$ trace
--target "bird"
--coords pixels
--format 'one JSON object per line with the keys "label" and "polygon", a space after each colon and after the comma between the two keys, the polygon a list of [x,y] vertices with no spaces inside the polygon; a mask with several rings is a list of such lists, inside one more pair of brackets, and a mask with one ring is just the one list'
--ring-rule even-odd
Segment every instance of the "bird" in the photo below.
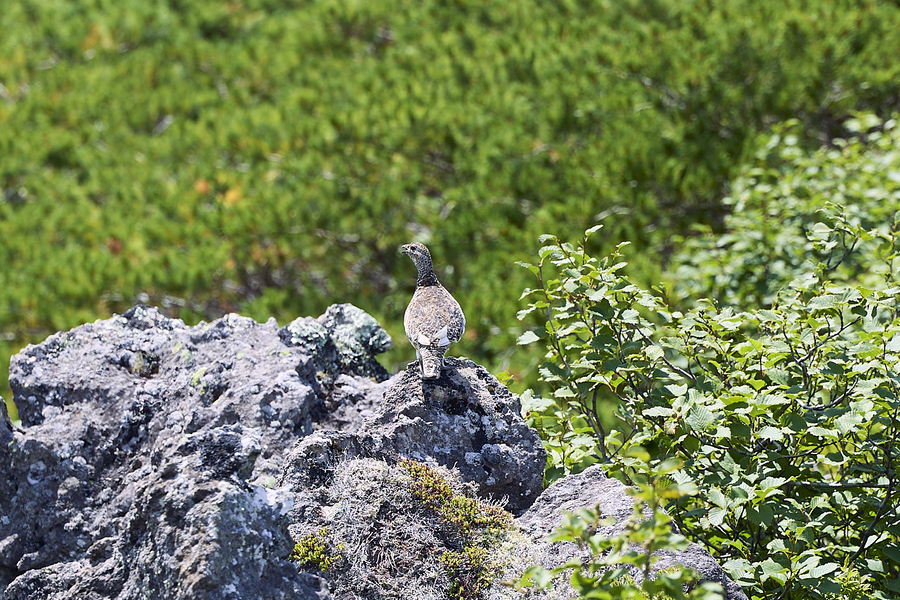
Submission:
{"label": "bird", "polygon": [[416,266],[417,272],[416,288],[404,316],[404,326],[407,337],[416,351],[416,358],[421,368],[423,379],[439,379],[444,362],[444,356],[451,343],[459,341],[465,330],[465,316],[458,302],[440,283],[435,274],[430,253],[426,246],[421,243],[415,242],[401,246],[401,252],[408,255]]}

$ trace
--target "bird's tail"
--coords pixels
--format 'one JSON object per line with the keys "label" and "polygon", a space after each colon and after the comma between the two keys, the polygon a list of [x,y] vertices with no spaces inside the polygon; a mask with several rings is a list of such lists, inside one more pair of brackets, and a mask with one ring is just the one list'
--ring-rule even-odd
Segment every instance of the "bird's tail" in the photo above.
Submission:
{"label": "bird's tail", "polygon": [[443,363],[442,356],[426,355],[422,355],[422,361],[421,361],[423,373],[423,379],[436,379],[440,377],[442,367]]}

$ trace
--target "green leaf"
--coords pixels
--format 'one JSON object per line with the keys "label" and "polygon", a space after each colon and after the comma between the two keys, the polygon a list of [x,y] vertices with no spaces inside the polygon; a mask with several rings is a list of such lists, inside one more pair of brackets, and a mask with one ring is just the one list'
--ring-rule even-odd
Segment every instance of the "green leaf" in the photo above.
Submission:
{"label": "green leaf", "polygon": [[768,558],[759,564],[760,570],[762,574],[762,580],[771,579],[783,584],[787,581],[788,573],[788,568],[776,562],[770,558]]}
{"label": "green leaf", "polygon": [[893,335],[890,339],[885,345],[885,349],[889,352],[900,352],[900,335]]}
{"label": "green leaf", "polygon": [[707,518],[710,526],[717,527],[723,524],[725,520],[729,515],[729,511],[725,508],[711,508],[707,513]]}
{"label": "green leaf", "polygon": [[771,426],[763,426],[759,431],[757,435],[761,438],[771,440],[780,441],[784,439],[784,435],[783,431],[779,428]]}
{"label": "green leaf", "polygon": [[539,273],[539,268],[532,264],[520,261],[516,261],[516,265],[526,269],[536,275]]}
{"label": "green leaf", "polygon": [[838,434],[836,430],[827,429],[819,426],[813,426],[808,429],[807,432],[812,435],[821,438],[837,438]]}
{"label": "green leaf", "polygon": [[516,342],[520,345],[525,345],[540,341],[541,337],[534,330],[529,330],[520,335]]}
{"label": "green leaf", "polygon": [[645,348],[645,353],[648,359],[653,360],[658,360],[664,358],[664,353],[663,349],[658,346],[651,345]]}
{"label": "green leaf", "polygon": [[863,420],[861,416],[855,413],[846,413],[835,419],[834,424],[837,430],[843,435],[847,434],[848,432],[856,430]]}
{"label": "green leaf", "polygon": [[710,410],[703,406],[694,406],[688,413],[685,420],[692,430],[699,432],[705,431],[714,421],[714,416]]}
{"label": "green leaf", "polygon": [[631,309],[627,309],[622,312],[621,317],[622,321],[626,323],[634,324],[638,324],[640,321],[640,316],[637,310]]}
{"label": "green leaf", "polygon": [[829,309],[835,308],[839,302],[839,297],[832,294],[821,296],[812,299],[808,304],[809,308],[814,310]]}
{"label": "green leaf", "polygon": [[539,589],[546,589],[552,581],[554,576],[552,572],[540,566],[531,566],[526,569],[516,583],[522,587],[536,587]]}
{"label": "green leaf", "polygon": [[884,573],[884,566],[881,560],[873,559],[865,559],[866,565],[869,570],[878,573]]}
{"label": "green leaf", "polygon": [[728,503],[727,499],[720,489],[716,488],[713,488],[708,491],[707,496],[710,502],[714,504],[718,507],[723,508],[727,507]]}
{"label": "green leaf", "polygon": [[555,254],[559,252],[559,248],[555,246],[545,246],[539,249],[539,256],[542,260]]}
{"label": "green leaf", "polygon": [[685,384],[671,384],[663,387],[673,396],[677,398],[685,395],[688,390],[688,386]]}
{"label": "green leaf", "polygon": [[814,567],[805,572],[801,572],[805,578],[814,580],[819,579],[839,569],[840,565],[833,563],[825,563]]}
{"label": "green leaf", "polygon": [[761,389],[767,385],[766,382],[756,379],[751,379],[746,382],[751,386],[757,391]]}

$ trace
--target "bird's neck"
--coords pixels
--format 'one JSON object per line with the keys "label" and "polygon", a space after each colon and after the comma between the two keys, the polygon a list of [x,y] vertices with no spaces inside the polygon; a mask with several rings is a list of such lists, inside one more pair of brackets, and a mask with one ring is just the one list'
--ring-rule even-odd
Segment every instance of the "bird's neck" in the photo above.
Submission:
{"label": "bird's neck", "polygon": [[418,271],[416,285],[418,287],[423,287],[436,286],[440,284],[432,268],[429,267]]}

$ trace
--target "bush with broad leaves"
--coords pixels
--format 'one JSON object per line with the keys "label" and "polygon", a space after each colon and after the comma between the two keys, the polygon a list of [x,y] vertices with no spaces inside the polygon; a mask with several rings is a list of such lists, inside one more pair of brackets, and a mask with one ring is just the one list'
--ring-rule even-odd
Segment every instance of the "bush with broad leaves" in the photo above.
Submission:
{"label": "bush with broad leaves", "polygon": [[[878,137],[861,135],[838,144],[837,149],[790,157],[790,141],[782,138],[773,145],[785,161],[781,177],[741,192],[758,207],[819,188],[820,209],[747,224],[721,238],[692,242],[697,276],[679,287],[713,296],[672,300],[664,287],[650,290],[633,285],[623,274],[621,247],[605,259],[589,255],[588,239],[595,226],[576,245],[545,235],[538,265],[524,265],[538,276],[539,286],[524,293],[531,303],[519,315],[542,314],[546,326],[526,333],[520,343],[543,343],[549,348],[540,374],[555,390],[553,398],[524,398],[531,420],[542,432],[550,452],[549,479],[599,460],[613,475],[631,483],[637,466],[629,450],[637,445],[649,450],[654,464],[677,458],[684,466],[670,475],[675,482],[696,484],[700,493],[674,501],[667,508],[684,534],[707,547],[753,598],[889,598],[900,592],[900,515],[897,508],[900,413],[900,291],[894,267],[898,252],[898,180],[900,153],[895,121],[869,123]],[[747,240],[791,238],[790,260],[772,277],[772,262],[748,260],[770,245]],[[852,197],[852,206],[830,203],[818,177],[827,178],[844,201]],[[740,295],[747,289],[758,290],[757,307]],[[614,419],[604,418],[603,407],[614,404]],[[713,265],[722,265],[721,282]]]}

